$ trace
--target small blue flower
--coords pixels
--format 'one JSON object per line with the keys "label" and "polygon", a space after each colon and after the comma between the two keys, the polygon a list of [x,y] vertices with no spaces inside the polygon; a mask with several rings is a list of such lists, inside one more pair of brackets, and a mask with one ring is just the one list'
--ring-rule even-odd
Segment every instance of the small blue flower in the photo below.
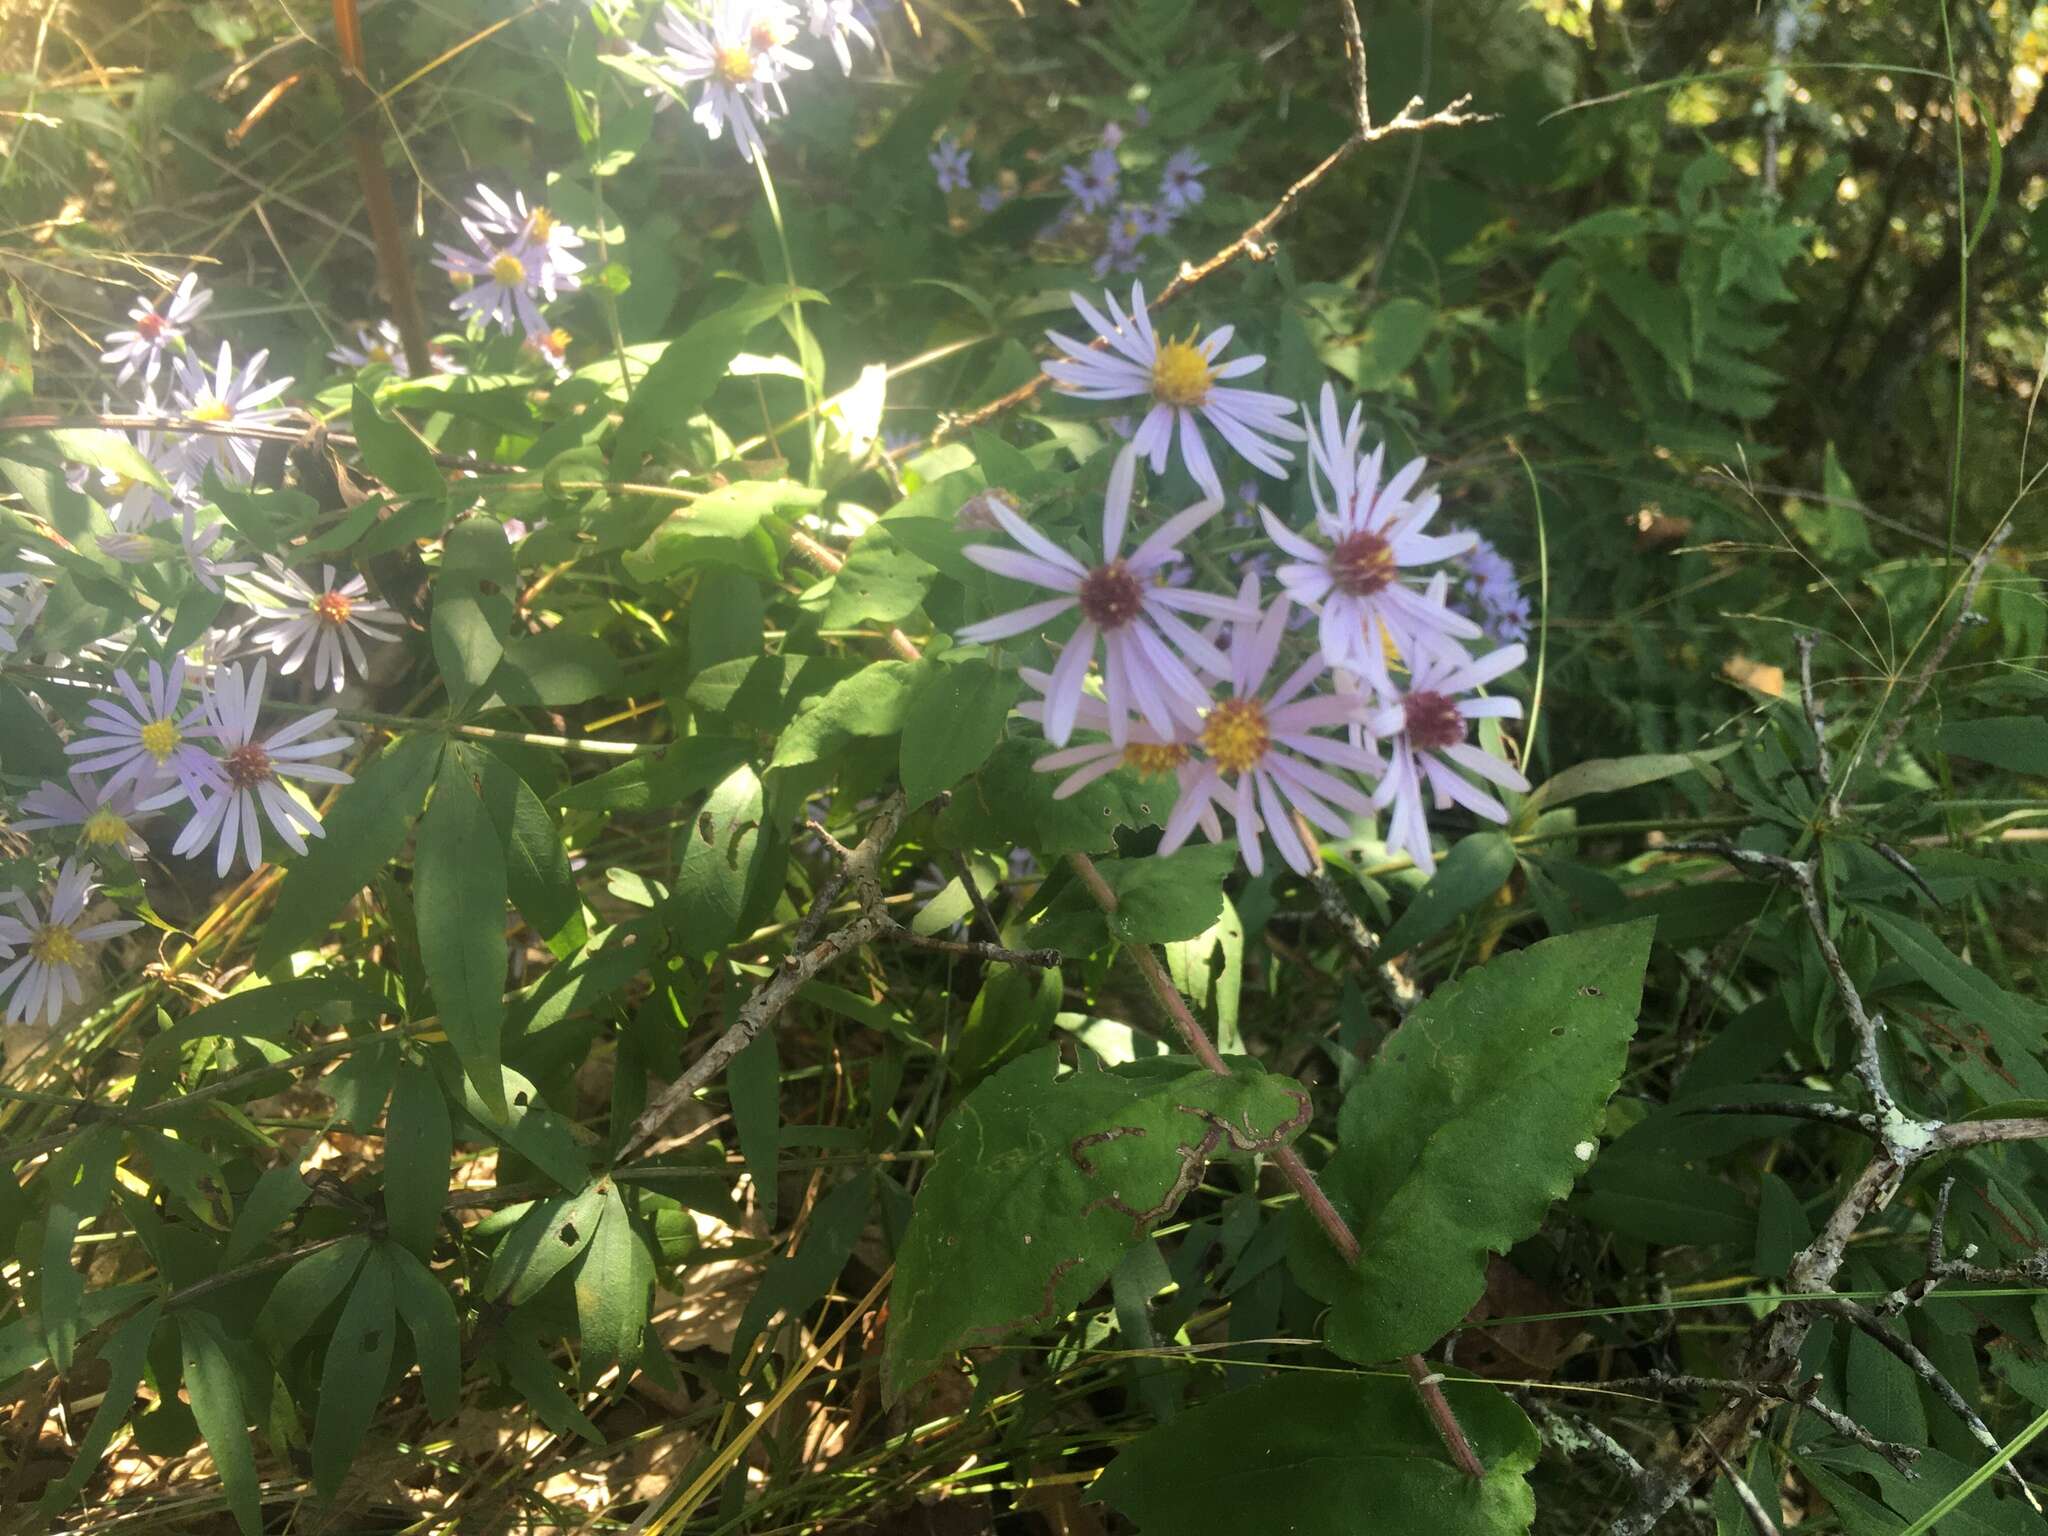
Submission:
{"label": "small blue flower", "polygon": [[1065,167],[1061,173],[1063,184],[1084,212],[1094,212],[1108,205],[1118,194],[1120,171],[1113,149],[1102,148],[1092,153],[1084,167]]}
{"label": "small blue flower", "polygon": [[936,173],[939,190],[944,193],[969,189],[971,184],[967,169],[972,154],[951,138],[942,138],[937,147],[927,156]]}
{"label": "small blue flower", "polygon": [[1184,148],[1171,155],[1163,168],[1160,201],[1165,208],[1174,212],[1186,211],[1202,201],[1207,193],[1200,179],[1210,168],[1192,148]]}

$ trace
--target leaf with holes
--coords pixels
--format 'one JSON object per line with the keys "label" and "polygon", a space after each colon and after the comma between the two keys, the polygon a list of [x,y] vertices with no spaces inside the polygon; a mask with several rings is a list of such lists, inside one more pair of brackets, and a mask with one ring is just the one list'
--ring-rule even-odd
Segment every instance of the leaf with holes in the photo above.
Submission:
{"label": "leaf with holes", "polygon": [[575,1195],[552,1198],[532,1207],[504,1238],[493,1256],[484,1287],[484,1295],[515,1307],[530,1299],[581,1255],[593,1237],[606,1204],[608,1181],[600,1178]]}
{"label": "leaf with holes", "polygon": [[1605,1106],[1616,1089],[1636,1023],[1653,924],[1643,921],[1556,937],[1494,960],[1437,989],[1392,1035],[1351,1091],[1340,1112],[1338,1150],[1323,1172],[1324,1188],[1357,1235],[1363,1255],[1348,1271],[1303,1212],[1295,1215],[1294,1265],[1305,1287],[1332,1305],[1326,1332],[1331,1348],[1347,1358],[1369,1363],[1424,1349],[1463,1317],[1484,1290],[1487,1258],[1536,1232],[1552,1202],[1568,1194],[1597,1147]]}
{"label": "leaf with holes", "polygon": [[1244,1155],[1289,1143],[1310,1116],[1309,1098],[1297,1085],[1246,1058],[1232,1059],[1230,1076],[1211,1073],[1184,1057],[1160,1057],[1104,1071],[1082,1070],[1060,1075],[1058,1049],[1047,1047],[989,1076],[953,1113],[937,1137],[935,1162],[921,1187],[899,1254],[885,1367],[888,1394],[899,1397],[951,1351],[986,1344],[1064,1315],[1103,1282],[1123,1255],[1177,1208],[1211,1158]]}

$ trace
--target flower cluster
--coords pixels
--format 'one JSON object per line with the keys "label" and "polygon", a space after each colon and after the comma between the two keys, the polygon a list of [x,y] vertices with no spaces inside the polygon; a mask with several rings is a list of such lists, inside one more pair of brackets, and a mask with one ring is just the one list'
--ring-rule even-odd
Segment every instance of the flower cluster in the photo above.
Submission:
{"label": "flower cluster", "polygon": [[[1044,240],[1078,235],[1095,245],[1094,274],[1098,279],[1112,273],[1135,273],[1141,268],[1143,242],[1167,235],[1177,217],[1196,208],[1207,196],[1203,177],[1212,168],[1192,146],[1178,148],[1164,162],[1155,194],[1149,199],[1124,197],[1124,169],[1118,152],[1126,137],[1120,124],[1112,123],[1105,129],[1100,143],[1081,162],[1060,168],[1059,181],[1069,201],[1041,233]],[[929,157],[941,193],[974,191],[968,166],[972,154],[955,139],[943,136]],[[976,193],[980,208],[987,213],[1002,205],[1010,195],[998,178]]]}
{"label": "flower cluster", "polygon": [[[1076,295],[1075,304],[1099,336],[1099,349],[1053,336],[1065,357],[1045,367],[1069,391],[1097,400],[1150,397],[1151,411],[1112,462],[1098,545],[1079,551],[1062,546],[997,496],[976,501],[975,524],[999,527],[1011,543],[968,545],[973,563],[1053,595],[961,629],[959,639],[982,644],[1035,632],[1073,611],[1077,620],[1048,671],[1022,671],[1040,697],[1023,707],[1055,749],[1037,766],[1063,775],[1061,797],[1119,767],[1174,776],[1179,791],[1160,850],[1170,854],[1198,830],[1219,841],[1227,818],[1251,870],[1261,871],[1265,837],[1295,871],[1313,869],[1312,836],[1350,837],[1353,819],[1387,811],[1386,843],[1428,873],[1436,867],[1425,809],[1459,807],[1494,823],[1509,818],[1493,787],[1528,790],[1519,769],[1470,740],[1473,720],[1519,718],[1520,700],[1481,693],[1525,660],[1520,643],[1475,654],[1482,628],[1450,608],[1448,562],[1471,554],[1476,534],[1428,532],[1441,498],[1422,486],[1422,459],[1389,471],[1383,445],[1365,449],[1362,411],[1343,414],[1329,385],[1303,427],[1285,398],[1215,384],[1257,369],[1259,357],[1217,365],[1230,331],[1161,344],[1147,321],[1143,291],[1134,288],[1128,314],[1109,301],[1107,317]],[[1297,530],[1261,504],[1259,520],[1277,552],[1278,596],[1261,603],[1261,571],[1246,562],[1235,594],[1200,590],[1181,546],[1225,507],[1204,424],[1265,475],[1285,477],[1290,456],[1272,438],[1305,438],[1312,525]],[[1142,459],[1161,470],[1175,442],[1205,497],[1162,521],[1126,552]],[[1314,614],[1313,649],[1298,655],[1296,608]],[[1103,739],[1069,745],[1078,730]]]}
{"label": "flower cluster", "polygon": [[436,264],[449,273],[458,290],[450,306],[485,332],[493,326],[530,340],[553,337],[553,327],[542,315],[540,305],[579,288],[585,264],[574,252],[584,244],[581,236],[542,205],[529,206],[523,193],[516,192],[510,202],[481,183],[467,203],[470,213],[458,220],[470,243],[468,248],[436,242]]}
{"label": "flower cluster", "polygon": [[80,1001],[93,945],[140,926],[134,919],[84,922],[85,909],[97,885],[96,859],[115,857],[139,863],[151,854],[143,824],[159,813],[185,813],[185,825],[170,842],[171,853],[197,858],[213,850],[215,874],[224,878],[241,860],[252,870],[262,865],[265,824],[294,852],[306,852],[306,837],[324,835],[317,813],[288,789],[288,781],[333,785],[350,783],[350,775],[324,762],[351,744],[344,734],[322,734],[336,716],[332,708],[311,711],[266,731],[261,727],[266,663],[259,659],[247,673],[237,663],[218,668],[207,685],[188,696],[189,667],[181,657],[166,667],[152,658],[141,681],[128,669],[114,671],[114,692],[93,699],[66,752],[72,761],[67,785],[48,781],[22,796],[15,831],[65,835],[73,845],[42,908],[19,889],[0,892],[0,926],[0,990],[7,995],[5,1018],[56,1022],[64,1006]]}
{"label": "flower cluster", "polygon": [[711,0],[701,21],[664,3],[654,26],[659,49],[640,54],[673,98],[696,97],[691,116],[713,141],[729,132],[743,159],[752,164],[763,149],[761,128],[789,111],[783,87],[795,74],[812,68],[812,61],[792,45],[805,34],[827,46],[845,74],[851,75],[854,43],[871,50],[876,44],[872,21],[862,0],[810,0],[806,13],[790,0]]}

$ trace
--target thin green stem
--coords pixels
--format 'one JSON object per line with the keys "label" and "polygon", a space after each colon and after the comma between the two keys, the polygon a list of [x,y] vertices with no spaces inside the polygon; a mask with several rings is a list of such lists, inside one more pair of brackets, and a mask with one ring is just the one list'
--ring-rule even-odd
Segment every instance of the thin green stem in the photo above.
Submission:
{"label": "thin green stem", "polygon": [[810,451],[806,472],[806,484],[814,484],[817,478],[822,428],[819,380],[812,378],[809,357],[814,348],[805,324],[791,248],[764,150],[756,152],[754,159],[780,250],[786,281],[790,290],[789,305],[792,332],[798,353],[798,365],[805,389],[808,440]]}

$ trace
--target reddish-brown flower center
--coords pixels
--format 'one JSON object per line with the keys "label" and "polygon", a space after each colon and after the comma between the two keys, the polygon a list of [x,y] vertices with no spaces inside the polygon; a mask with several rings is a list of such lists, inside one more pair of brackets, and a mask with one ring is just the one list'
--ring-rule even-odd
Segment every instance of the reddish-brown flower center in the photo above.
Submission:
{"label": "reddish-brown flower center", "polygon": [[1408,694],[1403,702],[1406,732],[1413,746],[1423,750],[1439,750],[1462,743],[1466,737],[1466,724],[1453,699],[1441,693],[1424,691]]}
{"label": "reddish-brown flower center", "polygon": [[136,328],[140,336],[145,340],[154,341],[163,333],[167,325],[165,318],[151,311],[144,314],[136,321]]}
{"label": "reddish-brown flower center", "polygon": [[352,600],[341,592],[327,591],[315,596],[310,603],[311,613],[324,623],[337,626],[347,623],[352,611]]}
{"label": "reddish-brown flower center", "polygon": [[273,778],[271,758],[262,745],[251,742],[233,749],[222,760],[222,766],[232,786],[237,789],[248,790]]}
{"label": "reddish-brown flower center", "polygon": [[1372,531],[1359,531],[1347,536],[1334,547],[1330,559],[1330,569],[1337,586],[1347,594],[1364,597],[1375,594],[1390,584],[1395,572],[1393,553],[1387,540]]}
{"label": "reddish-brown flower center", "polygon": [[1142,584],[1120,558],[1094,569],[1083,579],[1079,591],[1079,604],[1085,617],[1103,630],[1114,630],[1132,622],[1142,611],[1145,592]]}

